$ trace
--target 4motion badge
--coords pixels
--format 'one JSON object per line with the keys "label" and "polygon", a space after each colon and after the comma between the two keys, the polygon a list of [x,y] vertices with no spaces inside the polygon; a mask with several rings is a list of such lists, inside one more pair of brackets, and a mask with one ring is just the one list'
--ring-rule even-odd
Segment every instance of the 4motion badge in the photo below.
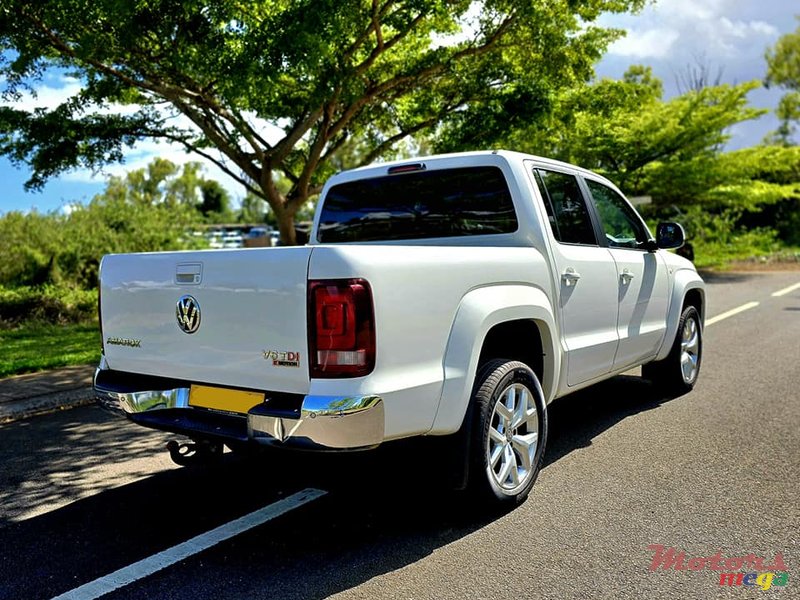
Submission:
{"label": "4motion badge", "polygon": [[199,328],[201,320],[200,306],[196,299],[190,295],[184,295],[178,301],[176,307],[176,315],[178,326],[184,333],[191,334],[195,333]]}

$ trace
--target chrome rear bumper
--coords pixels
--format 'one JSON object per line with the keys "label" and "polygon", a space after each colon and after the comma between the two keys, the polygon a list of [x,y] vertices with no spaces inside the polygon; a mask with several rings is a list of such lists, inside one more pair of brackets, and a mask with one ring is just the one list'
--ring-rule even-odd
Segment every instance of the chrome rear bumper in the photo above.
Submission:
{"label": "chrome rear bumper", "polygon": [[[384,440],[384,408],[382,398],[374,395],[350,396],[304,396],[298,410],[277,410],[270,407],[268,402],[255,406],[245,414],[221,414],[192,407],[189,403],[190,387],[185,384],[167,389],[132,390],[130,382],[125,385],[112,385],[98,380],[99,369],[95,372],[94,389],[99,404],[110,411],[125,415],[143,425],[190,435],[195,431],[199,436],[210,434],[223,439],[227,437],[239,441],[245,439],[261,444],[321,450],[351,450],[375,447]],[[217,414],[226,427],[212,428],[213,422]]]}

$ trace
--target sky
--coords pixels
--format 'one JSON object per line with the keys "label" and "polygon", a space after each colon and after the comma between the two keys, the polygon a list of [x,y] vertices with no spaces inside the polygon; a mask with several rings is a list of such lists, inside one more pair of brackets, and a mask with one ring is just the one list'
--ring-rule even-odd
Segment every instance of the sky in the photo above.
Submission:
{"label": "sky", "polygon": [[[721,72],[721,84],[763,79],[766,72],[764,53],[781,35],[795,30],[799,22],[794,15],[800,15],[800,5],[794,0],[658,0],[636,15],[614,15],[601,18],[600,24],[625,29],[628,35],[613,44],[596,68],[597,77],[619,78],[631,64],[651,65],[655,75],[663,80],[666,98],[679,92],[678,78],[691,65],[706,64],[714,78]],[[85,202],[103,190],[106,177],[145,166],[157,155],[179,164],[199,158],[187,155],[181,148],[161,142],[146,141],[127,151],[124,164],[107,165],[99,174],[83,168],[52,179],[40,192],[26,192],[23,184],[30,175],[25,167],[15,168],[5,157],[0,157],[0,212],[37,210],[43,212],[66,210],[75,202]],[[55,107],[79,88],[79,82],[55,72],[41,83],[35,100],[27,97],[26,102],[45,107]],[[730,149],[749,146],[757,143],[779,124],[771,112],[760,119],[738,125],[731,132]],[[760,88],[749,95],[751,106],[774,109],[782,94],[781,90]],[[237,200],[243,195],[242,187],[208,162],[205,167],[204,176],[219,180]]]}

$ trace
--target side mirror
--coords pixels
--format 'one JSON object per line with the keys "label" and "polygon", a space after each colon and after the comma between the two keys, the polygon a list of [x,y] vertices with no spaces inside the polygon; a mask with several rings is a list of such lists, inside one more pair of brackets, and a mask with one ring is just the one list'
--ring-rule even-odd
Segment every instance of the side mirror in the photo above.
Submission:
{"label": "side mirror", "polygon": [[683,228],[680,224],[672,222],[662,222],[657,225],[656,234],[656,241],[658,248],[667,249],[676,249],[681,247],[685,242],[685,232]]}

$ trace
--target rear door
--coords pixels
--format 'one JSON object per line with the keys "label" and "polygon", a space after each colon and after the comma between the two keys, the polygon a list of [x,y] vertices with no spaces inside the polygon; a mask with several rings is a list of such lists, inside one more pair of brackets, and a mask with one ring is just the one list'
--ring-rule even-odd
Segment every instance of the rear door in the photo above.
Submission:
{"label": "rear door", "polygon": [[105,257],[101,269],[101,311],[105,357],[111,369],[205,383],[263,390],[305,393],[309,386],[307,347],[307,274],[311,247],[292,247],[218,251],[112,255]]}
{"label": "rear door", "polygon": [[534,167],[533,173],[545,205],[552,235],[551,248],[559,277],[558,290],[562,334],[567,354],[567,382],[569,386],[577,385],[607,373],[612,369],[618,342],[617,327],[617,269],[609,250],[599,244],[594,226],[577,176],[573,173],[549,167]]}

